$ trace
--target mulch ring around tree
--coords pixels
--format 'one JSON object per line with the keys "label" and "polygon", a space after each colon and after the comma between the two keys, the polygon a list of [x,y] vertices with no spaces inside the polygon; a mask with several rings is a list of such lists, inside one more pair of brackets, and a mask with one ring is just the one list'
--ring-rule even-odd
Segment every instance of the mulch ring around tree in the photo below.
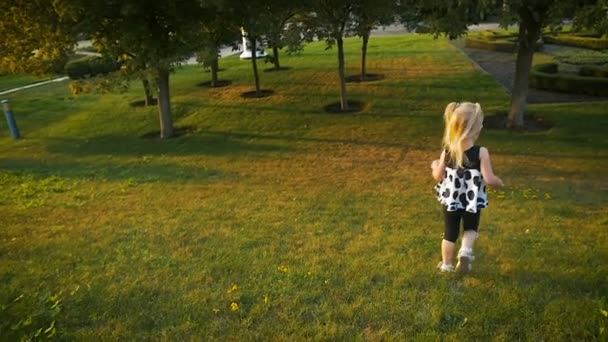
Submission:
{"label": "mulch ring around tree", "polygon": [[352,83],[369,82],[381,80],[385,78],[386,77],[382,74],[367,73],[364,79],[362,79],[361,75],[355,75],[347,76],[345,79],[347,83]]}
{"label": "mulch ring around tree", "polygon": [[340,102],[332,103],[325,106],[324,107],[325,112],[330,113],[340,114],[345,113],[356,113],[362,111],[365,107],[365,102],[358,101],[354,100],[348,100],[348,108],[347,110],[343,110],[342,111]]}
{"label": "mulch ring around tree", "polygon": [[217,88],[224,87],[228,86],[232,84],[232,81],[230,80],[217,80],[214,87],[211,85],[211,81],[202,82],[197,84],[197,86],[202,87]]}
{"label": "mulch ring around tree", "polygon": [[278,69],[274,67],[270,68],[267,68],[262,71],[266,72],[275,72],[286,71],[292,69],[291,67],[283,67],[283,66],[279,68]]}
{"label": "mulch ring around tree", "polygon": [[267,89],[261,89],[260,92],[260,96],[258,96],[255,90],[242,93],[241,96],[242,98],[251,99],[262,98],[271,96],[274,92],[273,90]]}
{"label": "mulch ring around tree", "polygon": [[503,112],[492,113],[488,113],[484,116],[483,125],[485,129],[498,130],[502,130],[509,129],[515,131],[534,132],[545,131],[550,129],[554,126],[552,122],[548,121],[541,117],[534,116],[529,114],[524,116],[524,123],[523,127],[512,128],[507,126],[508,120],[508,113],[503,111]]}
{"label": "mulch ring around tree", "polygon": [[[146,107],[146,105],[145,100],[137,100],[139,101],[134,101],[129,103],[130,106],[133,107]],[[153,106],[157,105],[158,102],[157,99],[151,99],[153,100],[149,101],[147,106]]]}
{"label": "mulch ring around tree", "polygon": [[[176,138],[190,134],[195,132],[196,128],[193,126],[184,126],[180,127],[174,127],[173,136],[169,137],[172,138]],[[144,134],[140,136],[140,138],[145,139],[160,139],[160,131],[152,131],[154,132],[149,132]]]}

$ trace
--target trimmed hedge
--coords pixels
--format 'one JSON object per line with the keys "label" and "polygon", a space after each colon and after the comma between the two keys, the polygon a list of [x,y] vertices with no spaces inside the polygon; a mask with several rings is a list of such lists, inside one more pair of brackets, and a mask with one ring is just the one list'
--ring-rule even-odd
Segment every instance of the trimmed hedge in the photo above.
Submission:
{"label": "trimmed hedge", "polygon": [[571,93],[579,93],[598,96],[608,96],[608,77],[587,77],[574,74],[563,74],[559,73],[557,63],[548,63],[534,66],[531,71],[530,78],[530,86],[534,88],[557,91]]}
{"label": "trimmed hedge", "polygon": [[511,53],[517,51],[517,43],[505,40],[483,39],[467,37],[465,41],[465,47],[481,49],[492,51],[500,52],[504,52]]}
{"label": "trimmed hedge", "polygon": [[578,72],[579,76],[590,77],[599,77],[608,78],[608,68],[604,68],[591,66],[584,66],[580,68]]}
{"label": "trimmed hedge", "polygon": [[[518,45],[518,34],[499,32],[489,30],[470,35],[467,36],[465,40],[465,47],[482,49],[491,51],[513,53],[517,51]],[[535,51],[542,49],[542,43],[537,43],[535,46]]]}
{"label": "trimmed hedge", "polygon": [[102,74],[106,74],[115,71],[119,69],[119,65],[114,61],[95,56],[89,56],[69,62],[65,67],[66,73],[70,79],[74,80],[87,78]]}
{"label": "trimmed hedge", "polygon": [[603,50],[608,49],[608,39],[597,37],[580,35],[564,34],[558,35],[547,35],[543,36],[543,40],[547,43],[570,46],[585,48],[596,50]]}

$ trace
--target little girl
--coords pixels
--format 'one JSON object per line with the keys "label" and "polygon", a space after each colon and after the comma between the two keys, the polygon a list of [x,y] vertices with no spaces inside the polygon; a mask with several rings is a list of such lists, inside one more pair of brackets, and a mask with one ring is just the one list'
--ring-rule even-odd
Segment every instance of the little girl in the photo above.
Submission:
{"label": "little girl", "polygon": [[442,272],[453,272],[452,260],[456,243],[460,230],[460,224],[462,220],[464,232],[461,247],[458,253],[458,260],[455,271],[465,274],[471,270],[471,264],[474,259],[473,248],[476,239],[480,218],[480,210],[488,206],[486,190],[486,185],[503,187],[503,181],[493,173],[488,150],[484,147],[474,144],[478,137],[483,126],[483,114],[479,104],[467,102],[459,103],[453,102],[447,105],[444,115],[445,125],[443,140],[443,150],[438,160],[434,160],[431,165],[433,178],[439,182],[436,187],[437,198],[444,206],[444,214],[445,230],[441,246],[442,259],[437,268]]}

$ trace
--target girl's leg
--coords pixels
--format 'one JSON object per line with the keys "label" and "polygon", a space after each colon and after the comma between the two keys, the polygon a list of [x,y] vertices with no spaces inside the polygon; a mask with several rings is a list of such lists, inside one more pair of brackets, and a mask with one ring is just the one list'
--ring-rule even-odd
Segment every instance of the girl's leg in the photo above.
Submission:
{"label": "girl's leg", "polygon": [[461,217],[461,213],[457,211],[453,211],[451,212],[444,209],[444,217],[445,229],[441,245],[442,257],[442,270],[448,269],[452,267],[452,261],[454,253],[455,247],[455,243],[457,239],[459,234]]}
{"label": "girl's leg", "polygon": [[458,253],[458,262],[455,270],[462,273],[468,273],[471,269],[471,264],[474,259],[474,255],[473,250],[475,241],[478,236],[478,229],[480,218],[480,212],[475,213],[463,213],[463,220],[464,232],[460,251]]}

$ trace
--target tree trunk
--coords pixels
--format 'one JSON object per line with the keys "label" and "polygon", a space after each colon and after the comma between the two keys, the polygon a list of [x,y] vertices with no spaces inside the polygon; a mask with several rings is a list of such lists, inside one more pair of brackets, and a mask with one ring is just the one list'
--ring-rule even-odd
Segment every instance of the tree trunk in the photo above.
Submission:
{"label": "tree trunk", "polygon": [[340,89],[340,100],[341,110],[344,111],[350,110],[349,109],[347,98],[346,86],[345,77],[345,65],[343,37],[337,38],[338,53],[339,67]]}
{"label": "tree trunk", "polygon": [[273,59],[274,67],[276,70],[280,70],[279,52],[279,50],[277,46],[273,46]]}
{"label": "tree trunk", "polygon": [[169,71],[164,68],[158,70],[158,103],[160,123],[160,138],[163,139],[173,136],[173,125],[171,115],[170,101],[169,84]]}
{"label": "tree trunk", "polygon": [[366,58],[368,46],[368,44],[370,36],[370,31],[367,31],[362,37],[363,40],[362,45],[362,49],[361,70],[361,81],[365,81],[366,77]]}
{"label": "tree trunk", "polygon": [[152,89],[151,89],[149,80],[147,78],[143,78],[142,80],[142,84],[144,89],[144,95],[145,95],[144,99],[144,103],[146,107],[152,105],[154,98],[152,93]]}
{"label": "tree trunk", "polygon": [[218,78],[219,62],[217,55],[216,54],[214,58],[211,62],[210,65],[211,77],[211,81],[210,86],[212,87],[216,87],[218,82]]}
{"label": "tree trunk", "polygon": [[518,49],[516,61],[516,67],[513,84],[511,99],[511,105],[507,123],[507,127],[523,127],[524,123],[524,117],[527,101],[527,95],[529,87],[529,78],[534,52],[534,47],[540,34],[540,25],[534,21],[528,11],[522,10],[527,12],[520,13],[521,20],[520,20],[518,44]]}
{"label": "tree trunk", "polygon": [[252,59],[251,57],[253,69],[255,82],[256,97],[261,97],[261,93],[259,76],[258,71],[257,64],[256,37],[250,35],[251,48],[252,52]]}

